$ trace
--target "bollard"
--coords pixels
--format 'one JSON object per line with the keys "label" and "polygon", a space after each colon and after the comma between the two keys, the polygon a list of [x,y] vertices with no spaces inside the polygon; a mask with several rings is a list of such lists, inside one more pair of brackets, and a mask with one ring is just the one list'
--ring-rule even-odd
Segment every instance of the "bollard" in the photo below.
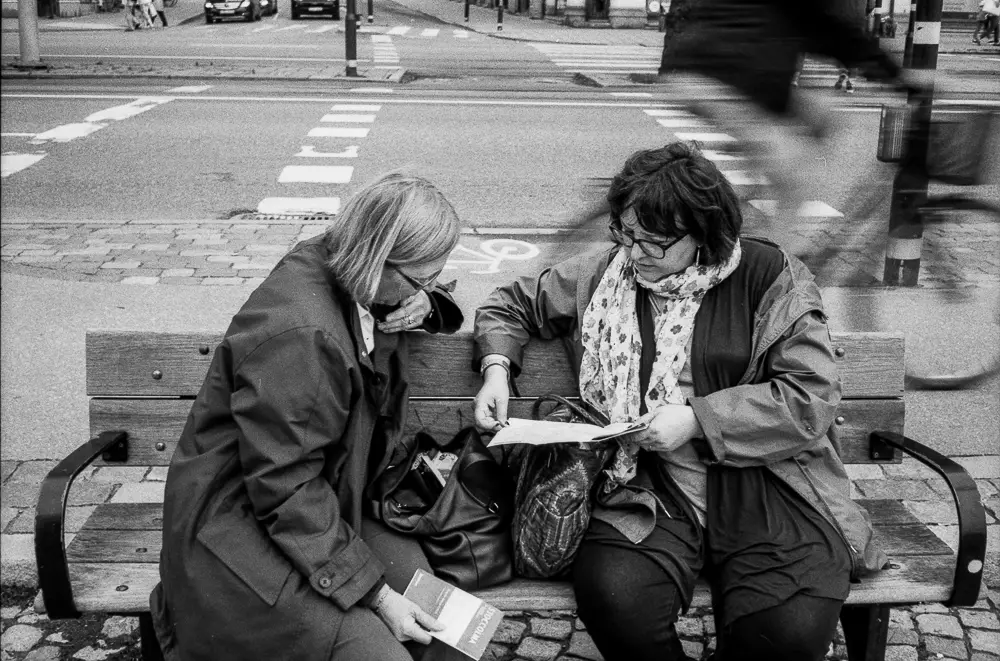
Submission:
{"label": "bollard", "polygon": [[502,31],[503,27],[503,15],[504,11],[503,0],[498,0],[497,4],[498,10],[497,31]]}
{"label": "bollard", "polygon": [[907,149],[893,183],[883,279],[885,285],[917,286],[922,248],[923,223],[918,210],[927,201],[928,187],[927,163],[934,90],[934,73],[937,63],[943,0],[917,0],[911,8],[903,65],[921,85],[920,90],[911,90],[908,94],[908,105],[912,112],[912,120],[908,129]]}
{"label": "bollard", "polygon": [[464,20],[467,24],[469,21],[469,12],[470,0],[465,0],[464,5]]}
{"label": "bollard", "polygon": [[358,77],[357,66],[357,29],[356,0],[346,0],[347,13],[345,19],[345,50],[346,68],[345,75],[348,77]]}
{"label": "bollard", "polygon": [[368,0],[367,9],[367,24],[374,24],[373,0]]}
{"label": "bollard", "polygon": [[36,0],[18,0],[19,57],[14,66],[19,69],[35,69],[48,68],[41,62],[40,57],[37,6]]}

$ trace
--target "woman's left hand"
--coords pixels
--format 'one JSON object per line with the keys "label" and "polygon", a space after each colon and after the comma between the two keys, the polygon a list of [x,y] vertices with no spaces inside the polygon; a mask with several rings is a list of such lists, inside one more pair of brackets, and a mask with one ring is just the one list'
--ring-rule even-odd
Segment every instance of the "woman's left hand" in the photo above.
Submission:
{"label": "woman's left hand", "polygon": [[673,451],[692,439],[703,436],[703,431],[691,407],[684,405],[666,404],[640,418],[638,422],[645,422],[648,426],[646,430],[629,435],[628,440],[649,451]]}
{"label": "woman's left hand", "polygon": [[419,328],[433,309],[428,293],[420,289],[413,295],[403,300],[399,308],[388,314],[383,322],[378,323],[378,329],[384,333],[394,333]]}

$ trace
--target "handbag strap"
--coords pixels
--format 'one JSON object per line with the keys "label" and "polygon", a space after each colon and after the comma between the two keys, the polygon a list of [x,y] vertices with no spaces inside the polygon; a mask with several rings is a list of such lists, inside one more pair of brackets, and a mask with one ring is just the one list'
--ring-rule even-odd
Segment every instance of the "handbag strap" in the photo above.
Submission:
{"label": "handbag strap", "polygon": [[591,424],[602,427],[608,424],[607,420],[602,420],[600,416],[594,413],[577,403],[569,400],[562,396],[553,393],[549,393],[540,396],[536,399],[532,407],[532,418],[538,420],[541,418],[540,411],[542,404],[549,402],[564,406],[568,409],[576,416]]}

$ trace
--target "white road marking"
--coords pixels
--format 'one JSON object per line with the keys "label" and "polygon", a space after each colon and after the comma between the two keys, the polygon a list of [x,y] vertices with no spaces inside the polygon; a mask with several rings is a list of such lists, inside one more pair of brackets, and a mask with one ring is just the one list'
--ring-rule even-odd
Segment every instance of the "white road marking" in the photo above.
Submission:
{"label": "white road marking", "polygon": [[707,132],[702,133],[698,132],[681,132],[675,134],[678,139],[686,141],[711,142],[735,142],[736,138],[723,133]]}
{"label": "white road marking", "polygon": [[390,29],[387,34],[392,35],[399,35],[401,36],[406,34],[411,28],[410,26],[398,26]]}
{"label": "white road marking", "polygon": [[273,197],[264,199],[258,204],[257,211],[264,214],[298,214],[321,213],[335,214],[339,212],[340,206],[340,198],[336,197],[302,198],[293,198]]}
{"label": "white road marking", "polygon": [[373,34],[371,37],[371,41],[374,43],[392,43],[392,40],[390,36],[381,34]]}
{"label": "white road marking", "polygon": [[458,29],[453,30],[454,38],[469,38],[469,32],[465,30]]}
{"label": "white road marking", "polygon": [[376,88],[353,88],[347,91],[358,93],[388,94],[395,91],[391,88]]}
{"label": "white road marking", "polygon": [[332,30],[339,28],[339,26],[335,25],[328,25],[319,28],[315,30],[308,30],[305,32],[312,34],[320,34]]}
{"label": "white road marking", "polygon": [[105,124],[84,122],[82,123],[77,123],[62,125],[38,134],[31,141],[32,144],[43,144],[47,142],[54,142],[65,143],[80,137],[84,137],[104,128]]}
{"label": "white road marking", "polygon": [[273,29],[277,27],[274,23],[266,25],[253,29],[252,32],[255,33]]}
{"label": "white road marking", "polygon": [[278,179],[278,183],[350,183],[353,173],[353,166],[303,166],[291,165],[284,168]]}
{"label": "white road marking", "polygon": [[318,127],[310,130],[307,135],[311,137],[356,138],[364,138],[368,136],[369,128],[354,128],[332,127]]}
{"label": "white road marking", "polygon": [[351,104],[337,104],[331,107],[331,111],[336,112],[377,112],[381,109],[381,105]]}
{"label": "white road marking", "polygon": [[[842,217],[845,215],[824,202],[815,200],[803,203],[795,214],[800,217]],[[750,200],[749,205],[761,211],[766,215],[772,217],[777,213],[777,200]]]}
{"label": "white road marking", "polygon": [[187,86],[182,86],[173,88],[166,90],[166,93],[171,94],[195,94],[203,92],[211,88],[213,85],[191,85]]}
{"label": "white road marking", "polygon": [[358,114],[326,114],[321,119],[322,122],[363,123],[373,123],[375,119],[375,115],[371,114],[366,114],[362,115]]}
{"label": "white road marking", "polygon": [[657,120],[658,124],[666,128],[707,128],[708,125],[694,117],[687,118],[662,118]]}
{"label": "white road marking", "polygon": [[651,98],[653,94],[646,92],[611,92],[610,95],[617,98]]}
{"label": "white road marking", "polygon": [[354,158],[358,157],[359,146],[355,145],[348,146],[343,152],[316,152],[313,145],[304,145],[299,153],[294,156],[299,157],[344,158]]}
{"label": "white road marking", "polygon": [[132,117],[164,103],[171,101],[173,97],[142,97],[132,102],[127,104],[106,109],[92,114],[85,118],[85,122],[118,121]]}
{"label": "white road marking", "polygon": [[702,153],[705,158],[712,161],[742,161],[747,159],[745,157],[712,150],[703,150]]}
{"label": "white road marking", "polygon": [[424,38],[432,38],[437,36],[440,31],[441,30],[429,28],[422,30],[420,36]]}
{"label": "white road marking", "polygon": [[37,134],[33,133],[0,133],[0,137],[33,137]]}
{"label": "white road marking", "polygon": [[768,185],[770,182],[764,175],[756,175],[750,172],[743,170],[729,170],[727,171],[722,171],[722,173],[732,185],[750,186],[757,185]]}
{"label": "white road marking", "polygon": [[644,109],[644,112],[648,115],[654,117],[692,116],[690,115],[692,114],[684,110],[672,109],[655,108],[651,109]]}
{"label": "white road marking", "polygon": [[302,25],[291,25],[275,30],[275,32],[288,31],[301,30],[306,28],[308,26]]}
{"label": "white road marking", "polygon": [[36,163],[45,157],[46,153],[27,154],[9,153],[0,154],[0,177],[5,178]]}

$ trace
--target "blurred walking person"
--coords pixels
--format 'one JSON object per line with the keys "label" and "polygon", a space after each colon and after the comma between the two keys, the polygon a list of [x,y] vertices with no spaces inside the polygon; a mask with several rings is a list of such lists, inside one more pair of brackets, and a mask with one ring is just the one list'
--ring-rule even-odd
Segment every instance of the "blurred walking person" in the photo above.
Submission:
{"label": "blurred walking person", "polygon": [[981,45],[980,37],[986,35],[988,23],[988,15],[985,10],[985,7],[987,0],[980,0],[978,4],[977,20],[973,35],[973,42],[978,45]]}
{"label": "blurred walking person", "polygon": [[[986,23],[984,31],[982,35],[988,38],[992,35],[992,45],[1000,45],[1000,0],[985,0],[984,7],[984,11],[986,14]],[[980,43],[977,38],[976,43]]]}
{"label": "blurred walking person", "polygon": [[152,7],[156,14],[156,16],[152,18],[151,25],[155,23],[155,19],[157,16],[160,20],[163,28],[167,28],[168,24],[165,12],[164,0],[152,0]]}

